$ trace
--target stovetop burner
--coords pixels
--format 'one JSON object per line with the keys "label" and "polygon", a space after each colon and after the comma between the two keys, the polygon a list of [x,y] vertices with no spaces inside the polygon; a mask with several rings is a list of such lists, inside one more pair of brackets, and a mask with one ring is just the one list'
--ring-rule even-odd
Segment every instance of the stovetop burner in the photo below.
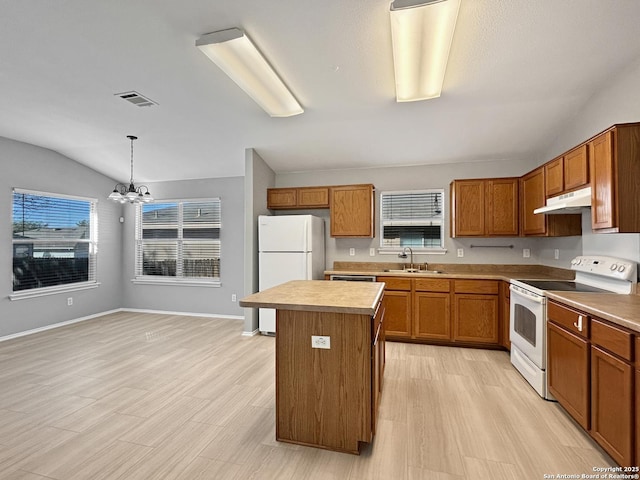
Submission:
{"label": "stovetop burner", "polygon": [[551,280],[518,280],[520,282],[545,291],[558,291],[579,292],[606,293],[609,291],[606,290],[575,282],[571,281]]}

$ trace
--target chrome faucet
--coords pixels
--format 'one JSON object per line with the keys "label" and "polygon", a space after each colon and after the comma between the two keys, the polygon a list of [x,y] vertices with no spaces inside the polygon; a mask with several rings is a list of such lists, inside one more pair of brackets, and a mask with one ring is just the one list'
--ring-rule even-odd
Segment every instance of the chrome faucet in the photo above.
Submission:
{"label": "chrome faucet", "polygon": [[402,253],[401,253],[397,256],[400,258],[406,259],[407,258],[406,251],[409,250],[410,254],[410,269],[412,269],[414,268],[413,261],[413,252],[411,248],[412,247],[404,247]]}

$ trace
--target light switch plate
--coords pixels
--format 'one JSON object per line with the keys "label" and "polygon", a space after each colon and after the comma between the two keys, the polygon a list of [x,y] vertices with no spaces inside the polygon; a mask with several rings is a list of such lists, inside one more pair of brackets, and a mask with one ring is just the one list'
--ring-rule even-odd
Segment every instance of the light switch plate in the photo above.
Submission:
{"label": "light switch plate", "polygon": [[369,255],[371,256],[375,256],[376,254],[375,247],[371,247],[369,251]]}
{"label": "light switch plate", "polygon": [[560,251],[559,249],[554,249],[554,259],[558,260],[559,259]]}
{"label": "light switch plate", "polygon": [[311,339],[312,348],[326,349],[330,349],[330,336],[312,336]]}

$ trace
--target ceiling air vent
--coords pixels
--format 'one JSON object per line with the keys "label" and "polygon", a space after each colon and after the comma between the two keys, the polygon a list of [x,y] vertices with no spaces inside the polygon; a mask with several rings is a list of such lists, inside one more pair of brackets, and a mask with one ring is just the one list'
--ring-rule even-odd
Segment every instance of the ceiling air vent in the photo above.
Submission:
{"label": "ceiling air vent", "polygon": [[134,91],[125,92],[116,94],[115,95],[137,106],[141,107],[145,107],[149,106],[158,105],[157,103],[146,97]]}

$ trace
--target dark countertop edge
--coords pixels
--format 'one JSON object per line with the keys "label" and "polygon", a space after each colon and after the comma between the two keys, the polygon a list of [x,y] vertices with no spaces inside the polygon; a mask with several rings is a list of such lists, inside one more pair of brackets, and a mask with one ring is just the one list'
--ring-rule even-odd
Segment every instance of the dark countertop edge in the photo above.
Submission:
{"label": "dark countertop edge", "polygon": [[[582,298],[578,300],[572,298],[570,293],[568,297],[565,292],[560,292],[548,291],[546,294],[547,298],[551,299],[598,317],[620,326],[632,330],[640,335],[640,321],[635,321],[615,314],[615,305],[608,311],[602,310]],[[613,301],[621,294],[611,293],[590,293],[589,295],[610,296]],[[640,311],[638,315],[640,318]],[[635,295],[633,293],[629,295]],[[640,304],[640,300],[637,302]]]}

